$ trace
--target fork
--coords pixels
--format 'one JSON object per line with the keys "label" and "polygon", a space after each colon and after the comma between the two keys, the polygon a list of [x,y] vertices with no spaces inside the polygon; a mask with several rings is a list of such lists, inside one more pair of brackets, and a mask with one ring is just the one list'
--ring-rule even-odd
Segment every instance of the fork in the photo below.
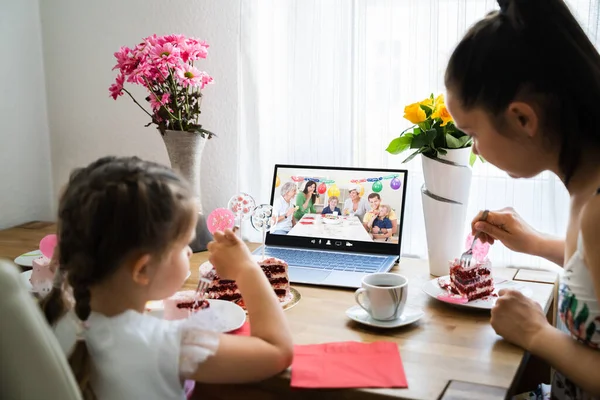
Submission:
{"label": "fork", "polygon": [[[472,260],[473,256],[472,254],[475,243],[482,231],[478,231],[474,236],[472,243],[469,249],[462,254],[460,258],[460,264],[462,268],[465,268],[470,267]],[[489,213],[489,210],[485,210],[482,215],[482,216],[479,221],[484,221],[486,220]]]}
{"label": "fork", "polygon": [[199,304],[199,300],[204,300],[206,293],[212,282],[212,280],[211,280],[206,277],[200,277],[196,290],[195,297],[195,301],[193,306],[192,307],[192,311],[194,311]]}

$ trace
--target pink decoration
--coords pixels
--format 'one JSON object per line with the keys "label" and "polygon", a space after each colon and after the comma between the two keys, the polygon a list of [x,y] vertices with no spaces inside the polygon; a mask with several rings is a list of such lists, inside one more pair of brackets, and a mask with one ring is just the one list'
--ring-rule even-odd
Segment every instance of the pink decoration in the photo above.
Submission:
{"label": "pink decoration", "polygon": [[[490,248],[490,243],[482,243],[478,238],[473,250],[473,256],[476,261],[482,262],[485,260]],[[473,241],[473,235],[469,234],[466,241],[466,249],[470,248]]]}
{"label": "pink decoration", "polygon": [[39,246],[40,250],[44,256],[48,258],[49,259],[51,259],[55,248],[57,244],[57,235],[55,234],[51,234],[46,236],[40,241]]}
{"label": "pink decoration", "polygon": [[217,208],[208,215],[207,222],[207,226],[210,233],[213,234],[217,231],[222,231],[233,228],[235,220],[235,215],[231,210],[223,208]]}
{"label": "pink decoration", "polygon": [[296,176],[292,176],[291,178],[294,182],[299,183],[297,182],[301,182],[305,179],[302,177]]}

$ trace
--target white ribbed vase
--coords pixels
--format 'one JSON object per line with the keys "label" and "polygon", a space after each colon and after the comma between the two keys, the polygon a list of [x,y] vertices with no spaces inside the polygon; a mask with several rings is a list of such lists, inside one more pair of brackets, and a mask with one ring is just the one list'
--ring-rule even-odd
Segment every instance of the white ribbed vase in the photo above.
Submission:
{"label": "white ribbed vase", "polygon": [[212,240],[212,236],[208,230],[202,207],[201,196],[201,161],[204,148],[208,139],[200,134],[182,131],[166,130],[164,135],[162,135],[172,167],[175,170],[191,185],[199,214],[196,229],[196,238],[190,245],[193,252],[205,251],[207,247],[208,242]]}
{"label": "white ribbed vase", "polygon": [[422,163],[425,182],[422,188],[422,199],[427,241],[430,274],[434,276],[443,276],[449,274],[449,262],[455,258],[459,257],[464,250],[464,245],[466,237],[466,215],[470,191],[472,172],[469,163],[471,148],[467,148],[448,150],[446,155],[440,155],[436,158],[422,156]]}

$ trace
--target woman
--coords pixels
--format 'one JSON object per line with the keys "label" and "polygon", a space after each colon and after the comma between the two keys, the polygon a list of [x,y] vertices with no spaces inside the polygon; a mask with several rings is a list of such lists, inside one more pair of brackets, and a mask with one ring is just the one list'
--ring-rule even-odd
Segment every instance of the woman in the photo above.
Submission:
{"label": "woman", "polygon": [[349,189],[349,193],[350,197],[345,200],[343,207],[343,215],[356,215],[362,222],[364,215],[368,212],[370,208],[368,204],[360,195],[360,186],[356,185]]}
{"label": "woman", "polygon": [[294,218],[298,221],[306,214],[312,214],[316,213],[314,205],[315,204],[317,195],[316,190],[317,185],[315,181],[308,180],[302,192],[298,193],[296,197],[296,206],[298,207],[294,214]]}
{"label": "woman", "polygon": [[293,225],[292,216],[295,210],[295,207],[290,200],[296,196],[297,190],[296,184],[293,182],[287,182],[281,187],[280,194],[274,202],[273,209],[277,216],[277,222],[273,229],[273,234],[287,234],[292,229]]}
{"label": "woman", "polygon": [[499,240],[512,250],[538,255],[565,266],[564,274],[561,278],[558,302],[561,320],[566,325],[562,331],[551,326],[537,303],[516,291],[502,290],[491,315],[491,323],[496,332],[507,340],[546,360],[557,371],[552,383],[552,399],[585,399],[600,395],[600,333],[600,248],[597,244],[600,233],[600,162],[600,129],[597,118],[600,101],[600,56],[562,0],[516,0],[499,2],[502,11],[492,13],[472,27],[452,54],[446,71],[447,107],[457,126],[473,138],[473,151],[514,177],[529,178],[547,170],[555,173],[565,185],[571,197],[570,218],[565,240],[557,240],[541,235],[526,224],[511,210],[492,212],[484,223],[479,221],[480,215],[473,220],[473,231],[484,231],[483,241],[493,242]]}

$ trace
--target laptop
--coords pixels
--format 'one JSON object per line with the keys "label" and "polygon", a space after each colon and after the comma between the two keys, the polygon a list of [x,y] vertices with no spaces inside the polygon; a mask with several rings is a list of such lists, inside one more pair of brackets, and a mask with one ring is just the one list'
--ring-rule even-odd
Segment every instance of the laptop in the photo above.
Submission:
{"label": "laptop", "polygon": [[[289,266],[289,279],[292,283],[350,288],[360,288],[363,277],[368,274],[389,271],[399,259],[402,237],[407,177],[407,170],[401,170],[337,167],[325,167],[277,164],[274,168],[271,190],[270,203],[273,207],[274,222],[265,239],[265,255],[285,260]],[[262,254],[262,246],[255,250],[254,254]],[[371,209],[378,209],[376,219]],[[288,208],[297,206],[292,212]]]}

